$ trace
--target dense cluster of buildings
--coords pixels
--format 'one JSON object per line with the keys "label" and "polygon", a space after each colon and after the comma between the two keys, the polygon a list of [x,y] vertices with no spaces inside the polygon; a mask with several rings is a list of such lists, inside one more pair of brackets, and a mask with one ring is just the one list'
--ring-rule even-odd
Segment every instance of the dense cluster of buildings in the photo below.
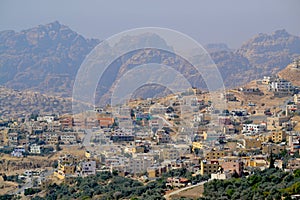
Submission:
{"label": "dense cluster of buildings", "polygon": [[[207,175],[211,174],[212,178],[222,179],[234,176],[239,176],[256,168],[264,169],[269,167],[271,154],[279,155],[284,153],[292,155],[299,154],[300,146],[300,133],[293,130],[297,122],[292,121],[290,114],[264,115],[260,122],[254,122],[245,109],[236,109],[223,112],[218,112],[216,128],[213,132],[208,129],[206,123],[209,119],[207,115],[216,112],[212,110],[207,114],[209,103],[194,97],[185,96],[182,102],[180,97],[168,99],[172,106],[159,104],[159,109],[152,108],[155,102],[146,100],[127,106],[124,110],[119,109],[114,118],[114,126],[101,127],[93,129],[91,140],[93,148],[89,149],[91,157],[97,161],[98,171],[102,168],[112,171],[116,171],[123,175],[129,174],[138,175],[147,174],[148,178],[155,178],[172,169],[184,168],[196,174]],[[183,102],[188,102],[199,109],[194,109],[188,114],[190,127],[179,129],[176,123],[177,118],[169,118],[181,114],[177,111]],[[277,167],[287,170],[297,169],[300,159],[291,159],[286,163],[279,159],[275,161]],[[184,185],[185,181],[175,178],[169,180],[167,184],[172,185]],[[296,101],[291,103],[298,109],[298,103]],[[294,95],[297,101],[298,95]],[[192,101],[186,101],[189,97]],[[155,110],[153,114],[150,110]]]}
{"label": "dense cluster of buildings", "polygon": [[[184,168],[196,174],[205,175],[211,175],[212,178],[223,179],[234,176],[238,177],[257,168],[264,169],[270,165],[270,158],[272,154],[299,155],[300,147],[300,133],[294,130],[296,123],[290,116],[298,114],[300,94],[295,94],[292,101],[286,105],[285,113],[265,114],[254,120],[245,108],[237,108],[230,110],[219,110],[205,97],[205,93],[201,94],[193,94],[187,93],[174,95],[159,99],[138,100],[130,102],[125,106],[111,109],[99,109],[74,115],[54,116],[38,116],[1,123],[1,133],[0,144],[2,149],[11,148],[11,156],[21,157],[25,155],[40,155],[48,153],[52,146],[52,153],[64,146],[85,146],[87,151],[85,158],[79,158],[71,154],[59,158],[54,174],[60,179],[71,177],[85,176],[94,174],[98,171],[105,170],[113,171],[125,176],[129,174],[137,176],[146,175],[151,179],[155,178],[172,169]],[[276,92],[290,92],[295,89],[289,82],[274,77],[264,77],[262,83],[267,84],[270,90]],[[275,160],[276,166],[287,170],[299,169],[300,159],[289,159],[285,164],[281,159]],[[178,186],[187,185],[187,180],[175,177],[167,181],[167,185]],[[231,101],[239,101],[236,96],[229,93],[219,96],[220,100]],[[247,94],[262,95],[261,91],[257,89],[244,89],[240,91]],[[88,145],[83,141],[89,137]],[[213,130],[211,124],[214,118]]]}
{"label": "dense cluster of buildings", "polygon": [[73,126],[66,126],[65,122],[66,118],[61,116],[61,118],[53,116],[40,116],[33,118],[22,119],[14,121],[7,121],[2,123],[0,129],[0,143],[1,149],[8,150],[12,149],[12,155],[18,157],[22,157],[25,155],[41,155],[50,153],[49,148],[52,152],[59,145],[75,145],[81,143],[81,139],[84,132],[78,129],[74,129]]}
{"label": "dense cluster of buildings", "polygon": [[60,179],[63,179],[76,177],[80,176],[82,177],[90,175],[95,175],[96,173],[96,161],[89,158],[81,159],[75,156],[68,154],[59,158],[58,163],[57,169],[55,170],[54,175]]}

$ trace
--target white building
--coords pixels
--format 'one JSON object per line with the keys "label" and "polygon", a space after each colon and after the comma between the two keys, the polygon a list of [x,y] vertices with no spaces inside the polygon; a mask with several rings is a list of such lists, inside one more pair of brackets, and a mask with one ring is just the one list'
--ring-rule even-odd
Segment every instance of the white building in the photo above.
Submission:
{"label": "white building", "polygon": [[30,153],[35,154],[41,154],[41,146],[36,144],[34,144],[30,146]]}
{"label": "white building", "polygon": [[265,130],[266,128],[265,124],[243,124],[242,134],[243,133],[252,133],[254,134],[259,133]]}
{"label": "white building", "polygon": [[262,82],[262,83],[267,85],[276,80],[276,76],[264,76]]}
{"label": "white building", "polygon": [[128,164],[128,159],[126,157],[118,156],[109,156],[111,157],[106,157],[105,160],[105,164],[108,168],[109,167],[124,166],[127,162]]}
{"label": "white building", "polygon": [[281,79],[278,79],[270,83],[269,84],[269,90],[274,92],[291,91],[294,89],[293,85],[289,81]]}
{"label": "white building", "polygon": [[132,119],[130,117],[124,116],[119,116],[118,119],[118,124],[119,128],[124,129],[132,129],[133,127]]}
{"label": "white building", "polygon": [[215,179],[220,180],[224,180],[232,177],[231,176],[229,173],[222,172],[224,173],[212,173],[211,176],[211,180]]}
{"label": "white building", "polygon": [[154,128],[161,129],[163,126],[163,120],[162,119],[158,117],[154,117],[153,119],[149,120],[149,125],[151,129]]}
{"label": "white building", "polygon": [[202,113],[198,113],[200,114],[194,114],[193,119],[194,122],[203,122],[204,120],[204,114]]}
{"label": "white building", "polygon": [[152,157],[144,155],[140,156],[138,156],[134,158],[130,159],[129,166],[129,172],[132,173],[142,173],[147,171],[147,168],[151,167],[154,163],[154,161]]}
{"label": "white building", "polygon": [[53,117],[55,116],[42,116],[44,117],[40,116],[38,118],[37,116],[37,121],[45,121],[49,123],[53,122],[55,118]]}
{"label": "white building", "polygon": [[90,160],[86,161],[81,162],[81,174],[82,176],[95,175],[96,173],[96,161]]}
{"label": "white building", "polygon": [[23,157],[23,153],[25,153],[25,148],[22,146],[17,146],[17,148],[16,146],[11,154],[11,156],[16,157]]}
{"label": "white building", "polygon": [[68,132],[64,133],[60,136],[61,141],[65,143],[66,144],[75,144],[77,141],[77,135],[74,133],[66,133]]}
{"label": "white building", "polygon": [[176,148],[170,147],[168,148],[163,148],[160,154],[160,158],[164,160],[175,160],[180,158],[180,154],[178,150]]}

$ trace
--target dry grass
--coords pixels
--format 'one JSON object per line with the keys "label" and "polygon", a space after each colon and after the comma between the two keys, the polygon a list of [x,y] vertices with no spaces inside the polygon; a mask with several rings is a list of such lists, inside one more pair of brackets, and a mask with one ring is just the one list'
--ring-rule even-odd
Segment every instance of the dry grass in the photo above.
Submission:
{"label": "dry grass", "polygon": [[288,65],[287,67],[278,73],[279,77],[283,78],[289,81],[295,86],[300,86],[300,71],[299,67],[298,69],[293,67],[292,65]]}
{"label": "dry grass", "polygon": [[[85,149],[78,146],[71,146],[67,147],[61,147],[63,148],[61,151],[57,152],[51,156],[29,156],[21,158],[13,157],[9,155],[5,154],[0,154],[0,159],[6,163],[0,168],[0,174],[4,173],[7,175],[11,175],[20,174],[24,173],[24,171],[29,169],[29,164],[30,162],[32,166],[39,166],[43,169],[49,166],[61,156],[66,155],[64,154],[69,154],[82,158],[85,156]],[[23,165],[28,167],[19,168]],[[20,167],[16,167],[17,164]],[[39,168],[34,168],[37,169]]]}
{"label": "dry grass", "polygon": [[15,190],[18,188],[18,184],[13,182],[7,181],[3,181],[3,180],[1,177],[0,184],[0,195],[3,195]]}
{"label": "dry grass", "polygon": [[[287,100],[291,98],[290,96],[284,97],[274,97],[273,93],[269,91],[268,90],[266,85],[259,85],[255,82],[257,81],[253,81],[248,84],[244,86],[247,88],[258,88],[265,94],[261,96],[257,95],[245,94],[237,90],[230,90],[230,92],[234,93],[237,98],[238,98],[239,102],[230,102],[227,104],[229,110],[236,109],[246,109],[250,113],[254,111],[256,112],[256,115],[263,115],[264,110],[269,109],[274,113],[280,111],[280,106]],[[247,106],[250,102],[255,104],[257,106]]]}
{"label": "dry grass", "polygon": [[62,151],[60,151],[57,155],[71,154],[71,155],[80,157],[81,158],[85,156],[85,152],[86,152],[85,148],[81,148],[78,146],[66,146],[68,147],[63,147]]}
{"label": "dry grass", "polygon": [[300,116],[296,116],[292,118],[293,121],[297,121],[298,122],[294,128],[295,131],[300,131]]}
{"label": "dry grass", "polygon": [[195,187],[191,189],[187,190],[184,191],[179,193],[180,194],[173,195],[172,194],[171,199],[184,197],[193,199],[197,199],[201,197],[202,197],[203,192],[204,190],[204,186],[202,185]]}

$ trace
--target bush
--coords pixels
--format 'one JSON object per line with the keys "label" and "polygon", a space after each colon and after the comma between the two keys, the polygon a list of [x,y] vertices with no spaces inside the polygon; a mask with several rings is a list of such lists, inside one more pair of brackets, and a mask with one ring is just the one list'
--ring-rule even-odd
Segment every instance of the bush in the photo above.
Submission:
{"label": "bush", "polygon": [[35,194],[40,192],[42,190],[34,188],[33,188],[29,188],[24,190],[24,195],[26,196]]}
{"label": "bush", "polygon": [[235,178],[224,180],[214,180],[204,184],[204,197],[208,199],[220,199],[220,197],[226,197],[229,199],[279,199],[283,196],[287,197],[287,199],[293,194],[300,193],[300,177],[298,177],[298,171],[294,171],[294,175],[291,173],[287,173],[277,169],[269,169],[262,171],[257,171],[252,175],[247,178]]}
{"label": "bush", "polygon": [[6,194],[4,195],[0,195],[0,200],[12,200],[14,197],[14,195],[10,195]]}

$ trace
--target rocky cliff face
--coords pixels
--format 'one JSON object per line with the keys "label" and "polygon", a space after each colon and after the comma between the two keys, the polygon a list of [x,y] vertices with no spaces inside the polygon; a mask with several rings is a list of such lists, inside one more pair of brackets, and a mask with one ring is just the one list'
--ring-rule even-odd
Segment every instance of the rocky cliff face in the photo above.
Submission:
{"label": "rocky cliff face", "polygon": [[[19,89],[27,89],[62,96],[71,96],[73,84],[78,69],[85,57],[100,41],[92,39],[86,39],[67,27],[56,22],[45,25],[42,25],[37,27],[19,32],[9,31],[4,31],[0,32],[0,84],[10,88]],[[246,42],[238,50],[231,50],[224,44],[211,44],[206,47],[221,73],[226,87],[235,87],[246,83],[251,80],[259,78],[267,74],[274,74],[280,71],[296,57],[300,55],[300,37],[291,35],[284,30],[280,30],[270,34],[258,34]],[[142,51],[131,52],[118,59],[110,66],[102,80],[100,80],[97,92],[98,100],[103,103],[107,101],[111,93],[112,87],[119,78],[130,69],[134,67],[148,62],[161,63],[171,66],[186,76],[193,86],[202,87],[206,87],[200,75],[194,73],[193,68],[181,58],[159,50],[140,50]],[[151,89],[143,88],[135,95],[145,97],[154,92],[155,88],[162,94],[166,89],[156,86],[151,86]],[[139,41],[138,38],[127,39],[129,45],[134,45],[134,43]],[[105,100],[100,100],[103,96]]]}
{"label": "rocky cliff face", "polygon": [[85,56],[100,42],[97,40],[86,39],[62,24],[55,22],[45,25],[41,25],[37,27],[19,32],[9,31],[4,31],[0,32],[0,84],[16,89],[30,89],[47,93],[52,93],[59,94],[63,96],[70,96],[70,89],[77,71]]}
{"label": "rocky cliff face", "polygon": [[260,34],[252,38],[248,41],[242,45],[240,49],[238,49],[236,53],[241,55],[247,58],[251,64],[256,69],[258,73],[263,74],[269,73],[271,72],[276,73],[282,69],[287,65],[292,62],[294,58],[300,54],[300,37],[290,35],[287,31],[283,30],[278,30],[270,35],[264,34]]}
{"label": "rocky cliff face", "polygon": [[215,51],[211,52],[211,57],[219,68],[224,79],[225,85],[229,87],[233,87],[244,84],[252,80],[260,78],[266,75],[275,74],[282,70],[298,56],[300,55],[300,37],[291,35],[284,30],[278,30],[271,34],[259,34],[250,39],[242,45],[239,49],[230,51]]}

